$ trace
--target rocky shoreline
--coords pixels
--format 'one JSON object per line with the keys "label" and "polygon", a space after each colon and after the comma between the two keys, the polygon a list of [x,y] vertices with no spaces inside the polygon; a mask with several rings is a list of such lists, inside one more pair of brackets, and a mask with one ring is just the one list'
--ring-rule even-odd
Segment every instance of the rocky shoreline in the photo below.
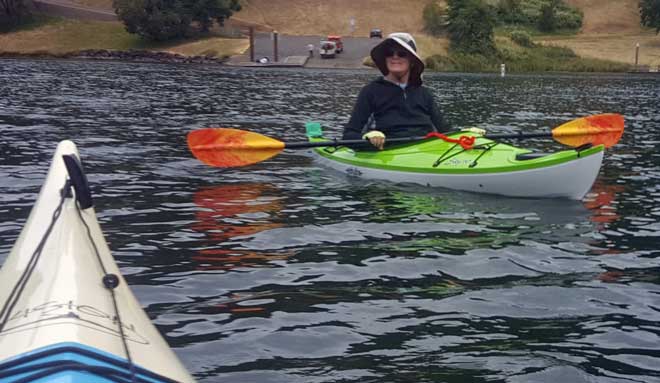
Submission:
{"label": "rocky shoreline", "polygon": [[60,54],[56,54],[45,52],[21,53],[13,52],[0,52],[0,58],[26,58],[49,59],[76,59],[105,60],[156,63],[199,64],[223,64],[227,62],[228,58],[221,58],[210,56],[186,56],[181,54],[161,51],[133,50],[124,51],[101,49],[90,49],[74,52],[69,52]]}

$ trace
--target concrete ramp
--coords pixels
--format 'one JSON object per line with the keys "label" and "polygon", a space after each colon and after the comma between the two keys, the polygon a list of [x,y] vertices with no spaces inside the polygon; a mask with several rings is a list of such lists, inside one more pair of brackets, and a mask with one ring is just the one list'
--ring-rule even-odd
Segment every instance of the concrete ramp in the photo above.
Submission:
{"label": "concrete ramp", "polygon": [[304,67],[307,62],[309,58],[308,56],[286,56],[283,60],[276,62],[270,61],[266,63],[254,62],[249,61],[249,57],[244,55],[239,56],[235,56],[226,62],[225,61],[225,65],[233,66],[248,67]]}

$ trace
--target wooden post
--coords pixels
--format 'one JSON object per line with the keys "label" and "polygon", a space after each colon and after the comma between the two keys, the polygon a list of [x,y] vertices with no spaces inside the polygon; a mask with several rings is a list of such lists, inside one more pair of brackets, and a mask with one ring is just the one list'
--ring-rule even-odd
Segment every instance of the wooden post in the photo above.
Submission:
{"label": "wooden post", "polygon": [[254,52],[254,27],[250,26],[252,27],[249,27],[249,46],[250,62],[254,62],[255,61]]}
{"label": "wooden post", "polygon": [[274,58],[274,62],[278,62],[278,33],[277,31],[273,31],[273,40]]}

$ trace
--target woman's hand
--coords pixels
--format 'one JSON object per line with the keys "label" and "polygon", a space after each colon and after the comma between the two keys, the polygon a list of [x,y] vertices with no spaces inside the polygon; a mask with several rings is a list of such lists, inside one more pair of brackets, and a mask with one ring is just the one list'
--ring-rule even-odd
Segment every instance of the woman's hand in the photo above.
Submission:
{"label": "woman's hand", "polygon": [[383,150],[386,138],[384,134],[380,131],[376,130],[373,130],[363,135],[363,139],[367,139],[374,146],[380,150]]}

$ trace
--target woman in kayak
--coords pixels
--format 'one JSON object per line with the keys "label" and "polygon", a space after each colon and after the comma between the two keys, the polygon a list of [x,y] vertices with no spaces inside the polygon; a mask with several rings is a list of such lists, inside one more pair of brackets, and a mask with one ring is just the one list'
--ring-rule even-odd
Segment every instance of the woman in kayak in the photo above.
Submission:
{"label": "woman in kayak", "polygon": [[387,138],[423,136],[433,131],[444,132],[449,130],[450,126],[443,117],[442,111],[436,106],[432,93],[423,85],[421,76],[425,66],[418,55],[414,38],[409,33],[392,33],[386,39],[371,50],[371,57],[383,76],[364,86],[359,94],[350,119],[344,130],[343,139],[365,139],[381,151]]}

